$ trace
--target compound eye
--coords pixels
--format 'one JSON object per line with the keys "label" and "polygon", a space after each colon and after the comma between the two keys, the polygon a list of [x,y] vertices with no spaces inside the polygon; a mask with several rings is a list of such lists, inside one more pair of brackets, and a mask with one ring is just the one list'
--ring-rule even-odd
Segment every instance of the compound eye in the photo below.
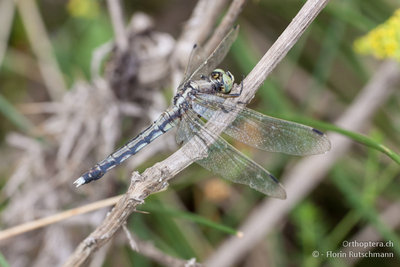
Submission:
{"label": "compound eye", "polygon": [[211,73],[211,77],[214,79],[216,79],[216,80],[220,78],[220,73],[215,71]]}

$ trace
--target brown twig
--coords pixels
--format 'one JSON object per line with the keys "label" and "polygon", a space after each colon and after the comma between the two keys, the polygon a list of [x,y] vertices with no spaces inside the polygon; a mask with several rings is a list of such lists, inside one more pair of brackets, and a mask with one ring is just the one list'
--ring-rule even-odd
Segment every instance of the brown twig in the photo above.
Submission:
{"label": "brown twig", "polygon": [[122,52],[126,51],[128,47],[128,39],[126,30],[124,24],[124,18],[121,6],[120,0],[107,0],[107,3],[112,23],[115,37],[115,42],[119,50]]}
{"label": "brown twig", "polygon": [[113,205],[121,198],[122,195],[102,200],[86,205],[55,214],[47,217],[30,222],[13,227],[5,230],[0,231],[0,241],[34,230],[62,221],[74,216],[86,213],[106,207]]}
{"label": "brown twig", "polygon": [[[85,239],[77,248],[73,254],[64,266],[79,266],[83,264],[93,252],[107,242],[123,224],[136,207],[143,202],[146,197],[151,194],[163,189],[167,186],[167,181],[188,166],[194,161],[207,155],[204,145],[194,138],[165,160],[148,169],[141,175],[135,172],[132,178],[132,182],[127,192],[121,199],[100,226]],[[322,9],[326,5],[327,1],[309,0],[300,11],[293,21],[247,77],[244,81],[246,91],[243,92],[239,100],[248,102],[254,95],[258,88],[268,75],[279,62],[288,52],[308,26]],[[226,114],[226,122],[233,121],[235,114]],[[217,134],[223,130],[222,128],[213,129]],[[211,127],[208,123],[205,127]]]}
{"label": "brown twig", "polygon": [[157,248],[150,242],[142,240],[136,237],[134,238],[131,234],[126,225],[123,225],[123,229],[129,241],[131,249],[159,263],[164,266],[179,267],[199,267],[202,265],[195,262],[193,258],[187,261],[175,258],[164,253]]}

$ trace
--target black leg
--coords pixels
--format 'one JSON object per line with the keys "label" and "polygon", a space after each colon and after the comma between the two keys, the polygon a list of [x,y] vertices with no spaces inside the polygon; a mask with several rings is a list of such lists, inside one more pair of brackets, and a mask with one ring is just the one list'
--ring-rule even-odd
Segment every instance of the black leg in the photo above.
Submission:
{"label": "black leg", "polygon": [[231,94],[225,95],[225,98],[233,98],[238,97],[242,94],[243,88],[243,81],[242,79],[241,86],[239,93],[233,94]]}

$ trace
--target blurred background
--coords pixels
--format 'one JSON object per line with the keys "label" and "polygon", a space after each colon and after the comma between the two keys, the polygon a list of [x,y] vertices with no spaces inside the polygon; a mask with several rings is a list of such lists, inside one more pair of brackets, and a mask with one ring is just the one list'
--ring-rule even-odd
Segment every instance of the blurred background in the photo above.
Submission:
{"label": "blurred background", "polygon": [[[238,242],[235,232],[267,203],[272,206],[265,215],[277,220],[263,232],[261,240],[253,241],[233,266],[377,266],[399,266],[400,186],[400,161],[396,152],[400,152],[400,100],[398,67],[392,60],[400,59],[400,17],[398,0],[338,0],[330,2],[261,87],[249,107],[262,113],[311,125],[321,130],[342,132],[340,137],[332,137],[332,151],[327,154],[306,158],[259,151],[227,138],[233,145],[279,178],[285,187],[289,183],[287,204],[272,200],[251,188],[225,181],[194,163],[174,178],[166,190],[150,196],[140,208],[150,214],[133,213],[126,226],[138,241],[149,241],[163,253],[185,260],[196,258],[198,262],[204,262],[222,251],[221,244],[233,239]],[[97,182],[75,190],[72,182],[97,162],[147,127],[171,102],[176,84],[170,62],[178,39],[197,2],[185,0],[155,1],[121,1],[127,39],[114,43],[115,33],[107,1],[84,0],[54,1],[24,1],[0,0],[0,142],[1,230],[126,192],[131,171],[142,171],[167,157],[178,149],[172,132],[167,133]],[[0,241],[0,266],[57,266],[63,263],[82,240],[102,222],[109,208],[70,218],[58,223]],[[239,36],[221,66],[234,74],[238,82],[246,76],[296,15],[305,1],[277,0],[247,1],[237,21],[241,28]],[[89,266],[165,266],[150,258],[131,250],[125,232],[121,231],[94,256]],[[346,247],[345,241],[383,241],[387,246]],[[349,254],[348,250],[379,253],[368,257],[327,256],[327,252]],[[377,92],[371,103],[357,106],[359,96],[376,88]],[[312,179],[309,188],[297,193],[292,182],[306,183]],[[394,151],[390,157],[379,151],[381,143]],[[307,163],[310,176],[298,169]],[[357,128],[343,133],[349,123]],[[260,220],[259,228],[265,227]]]}

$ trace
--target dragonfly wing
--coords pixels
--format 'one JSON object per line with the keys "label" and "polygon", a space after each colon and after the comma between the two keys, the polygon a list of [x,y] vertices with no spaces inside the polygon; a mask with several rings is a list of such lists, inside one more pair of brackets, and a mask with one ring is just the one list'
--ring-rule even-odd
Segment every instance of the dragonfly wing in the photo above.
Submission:
{"label": "dragonfly wing", "polygon": [[203,74],[207,75],[216,68],[225,57],[229,50],[232,44],[238,36],[239,26],[234,26],[228,33],[215,49],[210,55],[192,74],[187,80],[191,79],[192,80],[196,80],[200,78]]}
{"label": "dragonfly wing", "polygon": [[210,144],[207,149],[208,155],[207,157],[197,161],[199,165],[228,180],[238,183],[247,185],[254,189],[272,197],[283,199],[286,199],[286,193],[283,187],[275,177],[262,167],[241,153],[220,137],[215,135],[204,127],[204,122],[197,118],[193,111],[187,111],[194,114],[185,115],[184,121],[183,119],[178,130],[182,140],[190,140],[193,136],[198,135],[200,140],[206,144]]}
{"label": "dragonfly wing", "polygon": [[195,44],[190,54],[189,60],[185,70],[184,77],[178,88],[181,88],[192,76],[194,72],[204,60],[204,54],[202,48]]}
{"label": "dragonfly wing", "polygon": [[192,135],[190,132],[190,128],[189,128],[187,123],[183,120],[181,121],[180,121],[178,125],[177,130],[175,137],[176,141],[179,145],[182,145],[188,142]]}
{"label": "dragonfly wing", "polygon": [[330,142],[326,135],[319,131],[311,127],[296,123],[267,116],[247,108],[241,108],[225,101],[223,98],[212,95],[202,94],[197,96],[192,105],[194,111],[209,121],[215,113],[222,112],[237,112],[238,114],[233,122],[229,124],[215,116],[211,121],[211,123],[225,127],[224,133],[240,141],[256,148],[268,151],[285,153],[295,155],[311,155],[324,153],[330,149]]}

